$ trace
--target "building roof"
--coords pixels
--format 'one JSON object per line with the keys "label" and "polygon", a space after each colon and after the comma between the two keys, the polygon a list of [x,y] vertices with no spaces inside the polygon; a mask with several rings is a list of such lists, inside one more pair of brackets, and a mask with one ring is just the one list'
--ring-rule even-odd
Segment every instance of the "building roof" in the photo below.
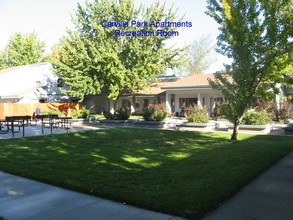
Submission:
{"label": "building roof", "polygon": [[144,94],[155,95],[165,92],[165,90],[161,88],[164,87],[166,87],[170,85],[175,82],[171,81],[173,82],[154,82],[149,86],[151,87],[145,90],[147,91],[139,91],[138,94]]}
{"label": "building roof", "polygon": [[13,66],[15,67],[11,67],[4,69],[0,70],[0,75],[11,71],[14,70],[24,67],[22,66]]}
{"label": "building roof", "polygon": [[213,80],[215,79],[214,74],[195,74],[171,83],[162,87],[162,89],[166,89],[183,88],[189,87],[188,88],[192,87],[193,88],[197,88],[210,87],[208,80],[209,79]]}
{"label": "building roof", "polygon": [[141,90],[136,93],[136,95],[145,95],[152,96],[157,95],[166,91],[166,90],[173,89],[195,88],[212,88],[209,84],[208,79],[214,80],[215,79],[214,74],[195,74],[179,80],[174,81],[161,81],[152,83],[149,88],[145,90]]}
{"label": "building roof", "polygon": [[[140,90],[136,92],[135,93],[136,96],[154,96],[162,93],[166,91],[161,87],[165,87],[173,83],[174,83],[174,79],[173,81],[160,81],[151,83],[149,87],[144,90]],[[132,94],[130,90],[128,90],[123,94],[126,95],[126,96]]]}

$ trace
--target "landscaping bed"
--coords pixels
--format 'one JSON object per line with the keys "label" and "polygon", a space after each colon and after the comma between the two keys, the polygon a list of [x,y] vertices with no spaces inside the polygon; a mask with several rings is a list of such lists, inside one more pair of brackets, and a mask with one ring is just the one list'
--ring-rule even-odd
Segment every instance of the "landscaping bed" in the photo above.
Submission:
{"label": "landscaping bed", "polygon": [[215,123],[213,122],[209,122],[207,123],[184,123],[176,125],[176,128],[179,130],[186,130],[203,131],[213,131],[215,128]]}
{"label": "landscaping bed", "polygon": [[199,218],[231,196],[251,180],[278,161],[293,149],[293,137],[283,136],[262,136],[239,134],[239,141],[231,141],[229,133],[205,133],[186,131],[177,131],[119,128],[77,133],[72,133],[56,135],[0,140],[0,170],[74,190],[152,210],[193,219]]}
{"label": "landscaping bed", "polygon": [[[270,125],[240,125],[239,128],[239,133],[258,133],[267,134],[271,132],[272,128],[272,126]],[[230,132],[232,132],[234,127],[234,125],[230,124],[228,125],[227,125],[229,133]]]}

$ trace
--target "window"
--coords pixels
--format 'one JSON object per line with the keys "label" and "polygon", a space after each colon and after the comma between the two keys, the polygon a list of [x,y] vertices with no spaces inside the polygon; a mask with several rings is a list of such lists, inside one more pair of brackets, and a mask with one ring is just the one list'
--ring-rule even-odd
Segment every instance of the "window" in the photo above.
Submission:
{"label": "window", "polygon": [[63,79],[62,78],[58,78],[57,81],[57,87],[63,87]]}

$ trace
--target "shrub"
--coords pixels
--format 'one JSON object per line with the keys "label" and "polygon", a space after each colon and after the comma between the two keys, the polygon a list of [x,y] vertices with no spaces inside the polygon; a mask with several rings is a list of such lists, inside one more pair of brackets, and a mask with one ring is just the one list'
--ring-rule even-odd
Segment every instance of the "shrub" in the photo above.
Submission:
{"label": "shrub", "polygon": [[292,108],[292,104],[288,102],[284,102],[284,104],[283,102],[279,112],[279,119],[283,120],[284,123],[286,123],[288,119],[290,119],[292,116],[292,112],[291,114]]}
{"label": "shrub", "polygon": [[91,113],[90,110],[91,109],[87,109],[84,107],[81,109],[77,110],[73,110],[71,114],[73,118],[89,118]]}
{"label": "shrub", "polygon": [[143,114],[142,115],[144,120],[147,121],[151,121],[152,119],[152,115],[154,111],[154,108],[144,108],[143,110]]}
{"label": "shrub", "polygon": [[207,123],[209,121],[209,117],[206,115],[208,115],[206,107],[200,107],[196,105],[195,106],[191,106],[187,107],[186,112],[186,118],[189,122],[198,123]]}
{"label": "shrub", "polygon": [[130,110],[129,108],[121,107],[116,111],[116,114],[117,120],[125,120],[129,119],[129,118],[131,114]]}
{"label": "shrub", "polygon": [[105,112],[103,113],[104,117],[108,120],[126,120],[130,117],[131,113],[129,108],[121,107],[113,114],[110,112]]}
{"label": "shrub", "polygon": [[108,120],[115,120],[114,116],[115,115],[110,112],[104,111],[103,113],[104,117]]}
{"label": "shrub", "polygon": [[143,110],[143,117],[145,121],[162,121],[166,118],[168,114],[165,107],[164,103],[157,105],[153,108],[147,108]]}
{"label": "shrub", "polygon": [[249,111],[245,112],[245,113],[243,117],[242,124],[251,125],[264,125],[270,122],[271,120],[268,115],[265,111],[259,111],[259,112],[252,110],[254,111]]}
{"label": "shrub", "polygon": [[42,112],[43,115],[55,115],[62,116],[63,114],[60,110],[56,109],[55,110],[51,110]]}
{"label": "shrub", "polygon": [[260,112],[263,111],[267,112],[267,114],[271,120],[275,121],[279,121],[279,115],[278,111],[277,106],[274,100],[268,100],[258,99],[256,102],[256,111]]}

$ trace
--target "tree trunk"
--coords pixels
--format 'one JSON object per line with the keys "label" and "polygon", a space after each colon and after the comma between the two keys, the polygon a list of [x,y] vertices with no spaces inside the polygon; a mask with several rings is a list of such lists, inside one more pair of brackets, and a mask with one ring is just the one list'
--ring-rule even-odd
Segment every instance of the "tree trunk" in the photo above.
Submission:
{"label": "tree trunk", "polygon": [[231,138],[231,140],[237,140],[238,132],[240,123],[240,119],[238,118],[234,121],[234,125],[233,132]]}

